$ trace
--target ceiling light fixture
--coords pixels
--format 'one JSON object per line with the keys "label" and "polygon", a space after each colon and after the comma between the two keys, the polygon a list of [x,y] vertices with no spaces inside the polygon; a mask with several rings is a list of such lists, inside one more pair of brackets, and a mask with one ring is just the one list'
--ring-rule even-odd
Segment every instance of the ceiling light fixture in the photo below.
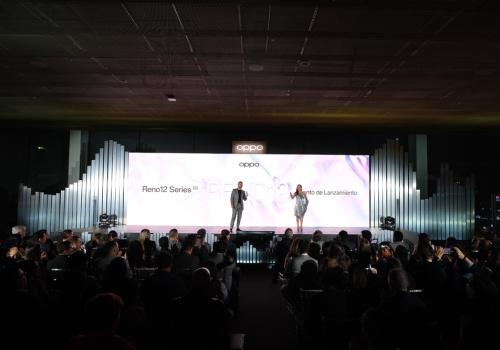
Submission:
{"label": "ceiling light fixture", "polygon": [[176,95],[170,94],[166,94],[165,96],[169,102],[176,102],[177,100],[175,96]]}
{"label": "ceiling light fixture", "polygon": [[255,64],[250,64],[248,67],[249,70],[253,72],[260,72],[264,70],[264,66],[263,65],[258,63],[253,63]]}

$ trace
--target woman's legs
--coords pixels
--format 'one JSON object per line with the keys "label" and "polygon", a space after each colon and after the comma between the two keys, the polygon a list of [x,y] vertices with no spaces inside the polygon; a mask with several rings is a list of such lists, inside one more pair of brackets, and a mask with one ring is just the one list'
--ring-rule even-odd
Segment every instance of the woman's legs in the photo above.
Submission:
{"label": "woman's legs", "polygon": [[296,216],[297,230],[296,232],[299,233],[300,231],[300,217],[298,216]]}
{"label": "woman's legs", "polygon": [[301,217],[299,218],[300,224],[300,232],[303,233],[303,217]]}

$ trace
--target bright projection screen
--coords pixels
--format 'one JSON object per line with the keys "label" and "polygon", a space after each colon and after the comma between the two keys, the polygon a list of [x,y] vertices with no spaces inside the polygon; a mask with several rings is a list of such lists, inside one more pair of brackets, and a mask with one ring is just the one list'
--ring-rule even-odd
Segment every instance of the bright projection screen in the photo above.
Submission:
{"label": "bright projection screen", "polygon": [[369,155],[345,155],[209,154],[163,153],[129,153],[129,168],[127,184],[127,225],[197,226],[201,227],[218,226],[228,227],[231,216],[230,195],[239,180],[243,182],[243,190],[248,191],[248,199],[244,204],[241,227],[295,227],[294,209],[295,199],[290,199],[290,192],[295,191],[296,185],[301,184],[309,199],[308,209],[304,217],[304,227],[367,227],[369,223]]}

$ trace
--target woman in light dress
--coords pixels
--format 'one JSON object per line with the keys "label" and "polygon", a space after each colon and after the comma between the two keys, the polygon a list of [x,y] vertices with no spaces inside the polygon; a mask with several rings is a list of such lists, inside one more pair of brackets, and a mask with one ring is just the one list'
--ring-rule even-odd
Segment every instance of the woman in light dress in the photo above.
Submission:
{"label": "woman in light dress", "polygon": [[296,191],[293,193],[290,192],[291,199],[296,199],[294,210],[294,214],[296,218],[297,228],[297,233],[303,233],[303,219],[309,202],[306,193],[302,191],[302,187],[299,183],[296,187]]}

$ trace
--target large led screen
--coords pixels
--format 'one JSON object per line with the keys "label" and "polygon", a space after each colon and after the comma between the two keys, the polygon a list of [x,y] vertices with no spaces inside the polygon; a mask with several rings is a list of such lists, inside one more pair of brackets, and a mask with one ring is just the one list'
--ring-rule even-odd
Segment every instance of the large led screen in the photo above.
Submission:
{"label": "large led screen", "polygon": [[231,217],[230,197],[232,189],[237,187],[238,180],[243,182],[243,188],[248,194],[248,199],[244,204],[241,226],[262,227],[295,227],[294,209],[295,199],[290,199],[290,192],[294,192],[297,184],[301,184],[309,199],[309,203],[303,222],[304,227],[367,227],[369,219],[369,157],[365,155],[342,155],[210,154],[146,153],[130,153],[127,186],[127,225],[197,226],[201,227],[216,226],[228,227]]}

